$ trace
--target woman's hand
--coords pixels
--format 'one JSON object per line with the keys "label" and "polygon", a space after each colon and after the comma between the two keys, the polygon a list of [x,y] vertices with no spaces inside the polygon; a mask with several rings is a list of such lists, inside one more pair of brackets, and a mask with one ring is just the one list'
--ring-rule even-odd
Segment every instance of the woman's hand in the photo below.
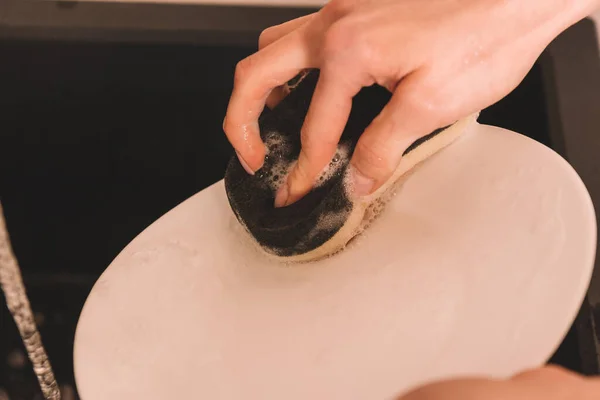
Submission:
{"label": "woman's hand", "polygon": [[470,379],[456,380],[432,384],[416,390],[400,398],[399,400],[576,400],[596,400],[600,398],[600,378],[591,378],[583,377],[557,367],[545,367],[520,374],[508,380]]}
{"label": "woman's hand", "polygon": [[317,13],[268,29],[261,35],[259,51],[239,63],[236,69],[234,87],[224,124],[224,130],[248,172],[252,173],[262,166],[266,150],[259,136],[258,118],[266,103],[272,106],[282,95],[280,87],[306,68],[320,68],[320,77],[301,133],[302,149],[298,161],[276,196],[276,207],[294,202],[311,190],[317,177],[333,156],[349,115],[353,96],[364,87],[377,83],[394,93],[390,102],[361,136],[351,161],[353,192],[357,197],[370,194],[386,181],[396,168],[405,149],[418,138],[492,104],[504,97],[520,83],[545,47],[562,31],[593,11],[599,0],[332,0]]}

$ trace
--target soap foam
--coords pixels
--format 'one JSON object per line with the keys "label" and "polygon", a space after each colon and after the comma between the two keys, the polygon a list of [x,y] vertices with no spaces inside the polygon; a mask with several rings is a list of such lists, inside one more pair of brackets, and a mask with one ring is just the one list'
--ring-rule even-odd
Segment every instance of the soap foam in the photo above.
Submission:
{"label": "soap foam", "polygon": [[[286,180],[289,174],[297,161],[288,162],[292,147],[289,141],[282,135],[277,132],[269,132],[265,134],[264,141],[266,151],[264,167],[257,172],[258,178],[264,181],[273,192],[277,192],[279,188]],[[336,175],[342,169],[348,165],[350,156],[350,149],[348,145],[343,143],[338,146],[334,155],[328,164],[326,165],[317,178],[314,187],[319,187]]]}
{"label": "soap foam", "polygon": [[[264,140],[266,149],[265,166],[259,173],[259,177],[265,182],[274,193],[285,183],[287,177],[297,161],[288,161],[291,157],[292,145],[285,137],[274,131],[266,134]],[[352,186],[349,182],[349,175],[347,167],[350,161],[350,146],[342,142],[337,148],[335,153],[331,160],[320,173],[315,183],[315,188],[324,184],[345,168],[343,184],[347,194],[351,194]],[[362,221],[356,229],[355,238],[363,233],[371,224],[375,222],[384,211],[387,205],[396,193],[398,182],[367,206]],[[353,205],[349,209],[336,212],[332,212],[321,215],[317,223],[305,237],[301,240],[300,245],[313,239],[316,235],[343,225]],[[349,242],[330,256],[343,250],[351,242]]]}
{"label": "soap foam", "polygon": [[328,165],[322,170],[315,184],[315,187],[319,187],[330,179],[337,174],[340,170],[348,165],[349,161],[350,150],[348,145],[344,144],[340,144],[337,148],[335,153]]}
{"label": "soap foam", "polygon": [[348,215],[348,209],[340,212],[331,212],[327,214],[320,216],[316,224],[307,235],[307,240],[309,240],[321,232],[325,230],[330,230],[336,227],[343,225]]}
{"label": "soap foam", "polygon": [[277,132],[269,132],[265,135],[264,142],[266,149],[264,167],[258,171],[258,178],[262,179],[270,188],[275,193],[285,181],[285,178],[291,169],[292,163],[286,162],[289,154],[292,149],[291,145],[282,135]]}

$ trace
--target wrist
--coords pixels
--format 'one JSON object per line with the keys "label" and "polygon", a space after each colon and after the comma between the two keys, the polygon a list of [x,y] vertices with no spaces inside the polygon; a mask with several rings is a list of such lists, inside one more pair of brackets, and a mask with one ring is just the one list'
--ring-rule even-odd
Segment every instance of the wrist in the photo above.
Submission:
{"label": "wrist", "polygon": [[588,16],[596,10],[600,8],[600,0],[499,0],[499,3],[506,13],[507,16],[512,16],[515,30],[520,32],[521,37],[528,36],[536,42],[547,45],[566,29]]}
{"label": "wrist", "polygon": [[550,7],[548,11],[552,13],[547,24],[547,27],[552,34],[551,40],[553,39],[565,30],[588,16],[600,7],[600,0],[550,0],[544,1],[528,0],[532,3],[546,3]]}
{"label": "wrist", "polygon": [[[585,18],[592,14],[596,10],[600,9],[600,0],[562,0],[557,2],[562,4],[558,6],[568,12],[567,13],[568,17],[565,23],[566,25],[563,30]],[[560,13],[560,10],[556,11]]]}

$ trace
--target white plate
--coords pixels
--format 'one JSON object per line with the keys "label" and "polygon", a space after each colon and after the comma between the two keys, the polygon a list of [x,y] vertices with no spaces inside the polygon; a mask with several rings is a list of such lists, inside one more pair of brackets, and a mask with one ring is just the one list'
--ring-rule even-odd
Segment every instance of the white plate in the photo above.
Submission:
{"label": "white plate", "polygon": [[244,399],[268,400],[321,399],[388,399],[416,385],[435,379],[475,373],[501,377],[544,363],[559,345],[578,311],[590,279],[595,255],[596,231],[595,216],[590,196],[575,171],[553,151],[517,133],[478,124],[457,142],[416,168],[403,184],[380,220],[338,256],[311,265],[283,266],[267,261],[255,250],[233,217],[221,181],[187,200],[146,229],[116,259],[97,282],[84,307],[76,333],[75,366],[77,384],[83,400]]}

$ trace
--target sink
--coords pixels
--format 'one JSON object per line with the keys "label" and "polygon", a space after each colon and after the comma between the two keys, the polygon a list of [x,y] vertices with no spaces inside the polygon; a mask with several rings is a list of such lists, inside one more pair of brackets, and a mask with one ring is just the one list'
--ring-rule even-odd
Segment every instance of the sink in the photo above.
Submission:
{"label": "sink", "polygon": [[[27,271],[99,274],[128,241],[161,215],[188,197],[222,178],[232,151],[221,128],[232,84],[235,62],[253,52],[253,47],[221,47],[213,46],[16,42],[3,44],[0,48],[4,60],[12,60],[0,66],[0,77],[11,77],[1,84],[0,105],[3,109],[0,157],[0,180],[7,217],[16,250],[23,268]],[[523,83],[507,98],[483,112],[479,121],[521,132],[547,145],[551,145],[545,103],[541,64],[536,64]]]}
{"label": "sink", "polygon": [[[256,50],[251,40],[210,43],[206,40],[165,41],[121,39],[117,36],[102,40],[36,37],[31,35],[16,38],[14,34],[0,37],[0,192],[15,250],[20,261],[29,290],[33,308],[40,313],[42,334],[59,379],[64,384],[73,385],[71,351],[75,324],[86,294],[98,276],[129,241],[160,216],[193,194],[221,179],[232,152],[221,127],[233,81],[235,63]],[[557,150],[585,172],[584,155],[571,153],[569,122],[571,117],[561,100],[560,69],[566,59],[560,55],[572,36],[595,33],[586,23],[579,26],[541,57],[520,86],[506,98],[482,112],[480,122],[503,127],[522,133]],[[586,303],[581,315],[552,361],[588,374],[598,365],[582,356],[583,341],[592,339],[585,333],[595,305]],[[23,386],[36,387],[27,369],[4,363],[0,368],[6,391],[18,394]],[[2,313],[2,325],[0,353],[5,358],[22,350],[16,331],[7,313]],[[593,195],[599,185],[582,174]]]}

